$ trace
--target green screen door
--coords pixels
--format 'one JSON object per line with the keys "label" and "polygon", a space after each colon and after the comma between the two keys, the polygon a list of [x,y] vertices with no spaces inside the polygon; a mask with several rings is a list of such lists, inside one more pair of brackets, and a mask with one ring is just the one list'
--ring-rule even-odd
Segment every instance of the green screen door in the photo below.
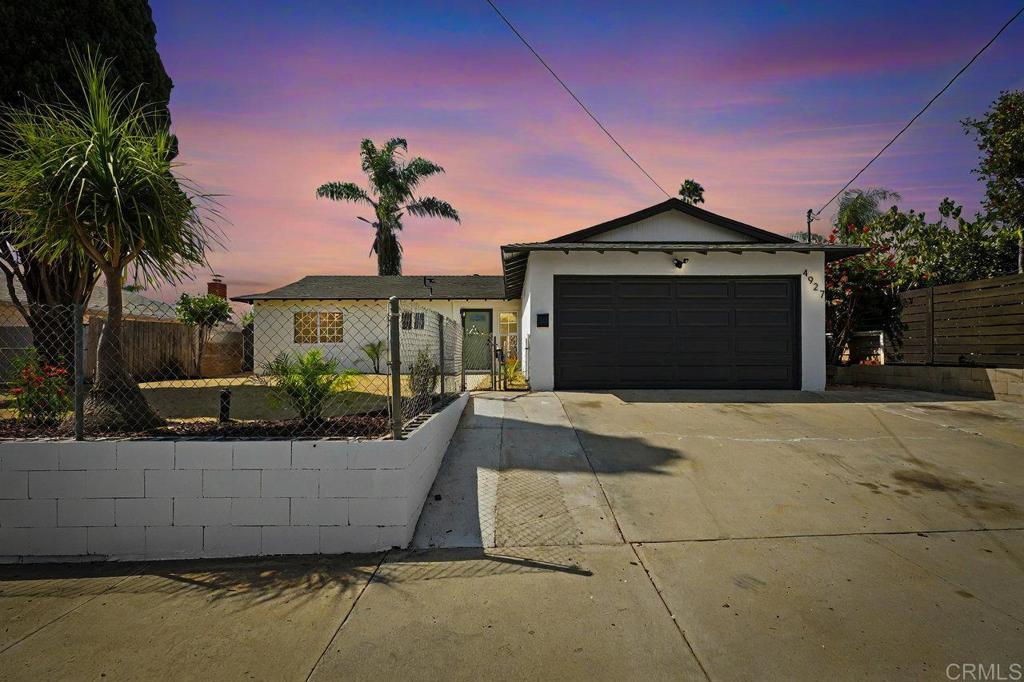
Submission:
{"label": "green screen door", "polygon": [[486,371],[490,369],[491,363],[489,341],[492,330],[492,310],[465,310],[461,313],[463,317],[464,337],[463,352],[466,371]]}

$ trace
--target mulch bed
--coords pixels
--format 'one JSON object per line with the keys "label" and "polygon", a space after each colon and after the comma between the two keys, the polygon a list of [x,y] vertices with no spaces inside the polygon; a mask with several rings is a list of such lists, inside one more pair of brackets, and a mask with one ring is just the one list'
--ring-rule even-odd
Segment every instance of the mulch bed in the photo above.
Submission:
{"label": "mulch bed", "polygon": [[[307,422],[299,420],[264,420],[219,422],[213,421],[170,421],[164,426],[156,429],[141,431],[115,431],[98,433],[87,429],[87,439],[106,438],[176,438],[215,440],[229,439],[238,440],[347,438],[377,438],[390,433],[390,420],[385,412],[381,414],[348,415]],[[10,419],[2,419],[0,423],[0,440],[25,439],[66,438],[72,435],[59,425],[45,426],[32,425]]]}
{"label": "mulch bed", "polygon": [[[391,431],[390,417],[386,411],[323,418],[315,421],[289,420],[244,420],[222,423],[212,420],[169,420],[165,426],[153,430],[97,432],[86,428],[86,439],[146,439],[253,440],[281,439],[292,440],[333,438],[342,439],[374,439],[388,436]],[[0,419],[0,440],[19,440],[69,438],[73,435],[65,424],[35,425],[13,419]],[[436,402],[414,419],[406,418],[406,433],[410,432],[431,414],[438,412],[456,399],[455,395]]]}

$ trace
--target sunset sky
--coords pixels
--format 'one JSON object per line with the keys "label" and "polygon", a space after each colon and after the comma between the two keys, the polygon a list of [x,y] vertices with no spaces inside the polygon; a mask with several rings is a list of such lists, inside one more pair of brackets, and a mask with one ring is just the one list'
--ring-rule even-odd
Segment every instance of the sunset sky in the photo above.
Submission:
{"label": "sunset sky", "polygon": [[[231,295],[265,290],[311,274],[375,274],[369,226],[356,220],[367,209],[314,198],[315,187],[329,180],[365,182],[357,159],[361,138],[408,137],[411,152],[443,164],[448,174],[428,181],[422,191],[448,200],[461,212],[462,224],[407,218],[402,236],[405,274],[499,273],[501,243],[542,240],[663,201],[664,196],[610,143],[482,0],[360,2],[151,0],[161,56],[174,84],[171,109],[185,174],[211,192],[222,194],[226,248],[211,254],[212,267],[226,278]],[[1019,0],[956,2],[631,2],[503,0],[498,4],[556,70],[662,185],[672,193],[689,176],[704,184],[708,209],[779,233],[803,229],[806,209],[819,207],[919,109],[1018,8]],[[973,174],[977,151],[957,121],[980,115],[1001,90],[1024,88],[1024,20],[1018,20],[857,184],[885,186],[903,193],[903,205],[934,214],[944,195],[977,209],[982,188]]]}

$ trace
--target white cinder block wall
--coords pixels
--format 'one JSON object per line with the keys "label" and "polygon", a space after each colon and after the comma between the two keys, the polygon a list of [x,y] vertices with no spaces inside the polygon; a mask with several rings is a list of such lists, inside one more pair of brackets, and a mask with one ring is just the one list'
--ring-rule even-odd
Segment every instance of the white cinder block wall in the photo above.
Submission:
{"label": "white cinder block wall", "polygon": [[419,514],[469,396],[465,394],[401,441],[85,441],[0,442],[0,561],[199,558],[283,554],[366,552],[406,546],[411,540]]}

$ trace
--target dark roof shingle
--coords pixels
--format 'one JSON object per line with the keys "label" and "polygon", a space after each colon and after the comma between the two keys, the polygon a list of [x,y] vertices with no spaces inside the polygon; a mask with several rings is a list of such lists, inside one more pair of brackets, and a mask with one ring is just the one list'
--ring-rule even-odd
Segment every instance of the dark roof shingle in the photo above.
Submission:
{"label": "dark roof shingle", "polygon": [[264,293],[249,294],[232,297],[232,300],[250,303],[262,300],[327,300],[348,299],[383,300],[395,296],[406,299],[505,299],[504,280],[502,276],[475,275],[455,276],[436,275],[432,276],[372,276],[314,275],[305,277],[298,281]]}

